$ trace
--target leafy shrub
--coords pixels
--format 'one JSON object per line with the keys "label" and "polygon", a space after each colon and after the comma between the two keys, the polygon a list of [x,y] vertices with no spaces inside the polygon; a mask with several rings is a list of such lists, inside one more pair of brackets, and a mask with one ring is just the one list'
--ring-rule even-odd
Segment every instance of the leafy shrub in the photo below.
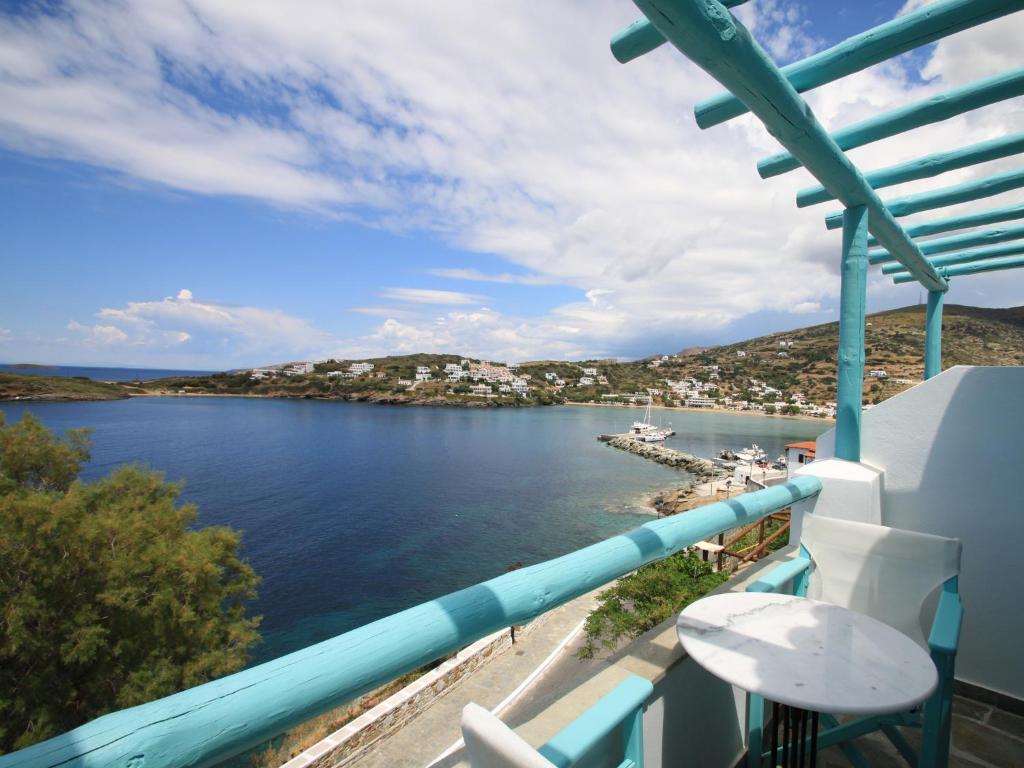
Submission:
{"label": "leafy shrub", "polygon": [[0,418],[0,752],[23,748],[113,710],[134,706],[239,670],[248,661],[248,648],[258,640],[258,618],[246,617],[246,601],[254,597],[258,576],[238,555],[239,533],[222,526],[192,530],[197,508],[176,503],[180,488],[164,481],[160,474],[133,466],[119,468],[98,482],[84,483],[76,480],[81,464],[89,458],[87,431],[76,430],[59,440],[29,414],[8,427]]}
{"label": "leafy shrub", "polygon": [[622,638],[635,638],[679,612],[684,607],[727,580],[727,574],[713,572],[711,565],[690,552],[679,552],[665,559],[646,565],[622,579],[599,595],[597,608],[590,613],[585,623],[586,643],[576,652],[580,659],[592,658],[600,646],[613,650]]}

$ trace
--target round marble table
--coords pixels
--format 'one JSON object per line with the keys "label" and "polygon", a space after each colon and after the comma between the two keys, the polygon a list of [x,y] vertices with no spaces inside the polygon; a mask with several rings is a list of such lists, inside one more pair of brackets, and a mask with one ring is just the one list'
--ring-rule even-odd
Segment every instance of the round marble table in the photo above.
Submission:
{"label": "round marble table", "polygon": [[[907,712],[927,698],[937,685],[937,671],[928,654],[910,638],[886,624],[851,610],[806,598],[767,593],[728,593],[704,598],[686,607],[678,617],[677,630],[680,642],[691,658],[718,678],[775,703],[775,725],[772,732],[772,755],[781,704],[788,743],[790,722],[797,728],[797,719],[802,718],[799,742],[810,737],[812,766],[817,742],[817,713],[861,715]],[[805,730],[807,712],[814,713],[810,733]]]}
{"label": "round marble table", "polygon": [[928,654],[910,638],[882,622],[847,609],[801,597],[764,593],[728,593],[697,600],[681,612],[677,624],[678,637],[689,656],[717,677],[740,688],[779,703],[815,711],[848,714],[883,714],[909,710],[929,696],[937,684],[937,671]]}

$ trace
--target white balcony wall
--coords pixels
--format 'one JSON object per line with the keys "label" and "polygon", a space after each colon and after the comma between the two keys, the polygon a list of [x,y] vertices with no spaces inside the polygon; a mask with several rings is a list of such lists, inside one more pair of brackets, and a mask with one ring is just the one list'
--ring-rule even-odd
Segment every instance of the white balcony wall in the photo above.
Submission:
{"label": "white balcony wall", "polygon": [[[1019,644],[1024,631],[1018,551],[1024,539],[1024,368],[957,366],[878,405],[862,415],[862,462],[883,471],[881,508],[882,524],[962,539],[963,555],[960,589],[966,611],[957,666],[957,679],[1024,700],[1024,664],[1020,663]],[[818,438],[818,459],[834,455],[834,431]]]}

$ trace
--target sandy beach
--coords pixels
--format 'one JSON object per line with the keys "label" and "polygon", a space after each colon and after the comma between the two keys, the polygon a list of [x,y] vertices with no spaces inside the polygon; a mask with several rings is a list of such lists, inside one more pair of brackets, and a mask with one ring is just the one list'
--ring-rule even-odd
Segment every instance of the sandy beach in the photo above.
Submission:
{"label": "sandy beach", "polygon": [[[651,406],[656,410],[681,411],[700,413],[728,414],[737,416],[824,422],[834,422],[833,418],[798,415],[767,414],[760,411],[747,411],[717,408],[694,408],[683,406]],[[623,403],[593,403],[565,402],[563,405],[589,407],[637,409],[641,410],[645,409],[646,405],[635,405]]]}

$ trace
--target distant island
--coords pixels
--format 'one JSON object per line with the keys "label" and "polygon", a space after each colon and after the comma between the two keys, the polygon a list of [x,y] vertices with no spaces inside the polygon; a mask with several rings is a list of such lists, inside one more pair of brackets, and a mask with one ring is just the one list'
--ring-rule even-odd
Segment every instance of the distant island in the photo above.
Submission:
{"label": "distant island", "polygon": [[[283,363],[259,368],[196,376],[179,376],[149,381],[105,383],[84,379],[8,373],[0,374],[0,400],[100,400],[159,395],[234,396],[332,399],[392,404],[467,407],[514,407],[574,403],[628,405],[652,403],[669,407],[707,408],[833,418],[838,324],[834,322],[715,347],[697,348],[625,362],[613,360],[541,361],[508,364],[449,354],[421,354],[353,360],[332,359]],[[865,404],[877,403],[921,381],[924,335],[923,306],[914,306],[869,315],[866,320]],[[944,365],[1024,365],[1024,307],[997,310],[947,304],[944,319]]]}

